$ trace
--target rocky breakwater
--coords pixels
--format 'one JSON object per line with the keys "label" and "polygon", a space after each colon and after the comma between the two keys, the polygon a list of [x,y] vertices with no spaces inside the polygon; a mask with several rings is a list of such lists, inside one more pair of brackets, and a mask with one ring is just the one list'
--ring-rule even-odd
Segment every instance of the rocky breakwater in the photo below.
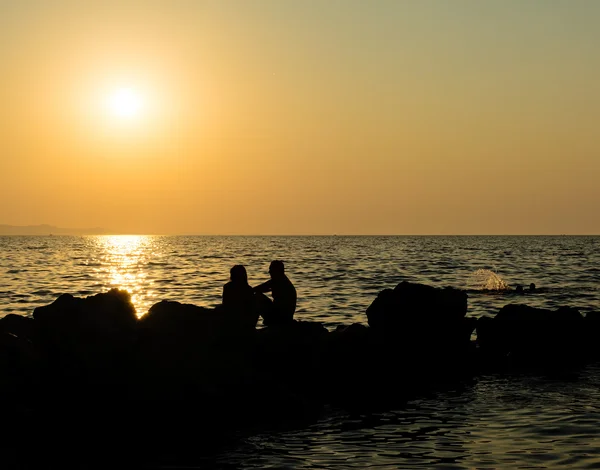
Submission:
{"label": "rocky breakwater", "polygon": [[[107,451],[133,449],[147,458],[167,448],[205,449],[259,428],[311,422],[327,404],[359,409],[391,405],[446,383],[474,376],[481,368],[540,362],[568,357],[583,360],[598,356],[599,315],[581,316],[575,309],[544,311],[525,306],[506,305],[495,317],[476,320],[467,316],[467,295],[463,290],[402,282],[394,288],[381,291],[366,311],[368,325],[355,323],[329,331],[319,323],[295,321],[285,326],[260,328],[234,328],[223,311],[170,301],[160,301],[138,320],[128,292],[115,290],[85,298],[61,295],[54,303],[34,309],[33,319],[10,314],[0,320],[0,396],[5,406],[4,444],[27,435],[25,442],[53,448],[67,443],[71,448],[85,449],[102,442]],[[477,330],[478,342],[471,340],[472,331]]]}

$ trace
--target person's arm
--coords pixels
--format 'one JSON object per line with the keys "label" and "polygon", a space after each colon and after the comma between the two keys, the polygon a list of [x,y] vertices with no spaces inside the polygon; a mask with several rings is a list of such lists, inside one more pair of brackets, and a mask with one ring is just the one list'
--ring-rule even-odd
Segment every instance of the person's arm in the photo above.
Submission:
{"label": "person's arm", "polygon": [[263,293],[271,291],[272,287],[271,279],[253,288],[254,293]]}

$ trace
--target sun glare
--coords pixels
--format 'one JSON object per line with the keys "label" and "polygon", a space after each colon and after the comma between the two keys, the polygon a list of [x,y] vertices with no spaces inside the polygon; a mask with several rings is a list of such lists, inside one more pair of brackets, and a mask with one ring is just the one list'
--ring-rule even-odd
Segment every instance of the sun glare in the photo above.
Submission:
{"label": "sun glare", "polygon": [[153,280],[148,278],[148,273],[146,267],[154,251],[154,238],[150,236],[136,235],[109,235],[93,237],[101,253],[98,259],[98,266],[94,269],[107,287],[127,290],[131,296],[131,300],[136,309],[138,316],[143,315],[156,300],[156,294],[153,288]]}
{"label": "sun glare", "polygon": [[118,117],[128,119],[133,118],[139,115],[142,109],[143,105],[142,97],[137,90],[130,88],[121,88],[114,91],[109,98],[109,106],[112,113]]}

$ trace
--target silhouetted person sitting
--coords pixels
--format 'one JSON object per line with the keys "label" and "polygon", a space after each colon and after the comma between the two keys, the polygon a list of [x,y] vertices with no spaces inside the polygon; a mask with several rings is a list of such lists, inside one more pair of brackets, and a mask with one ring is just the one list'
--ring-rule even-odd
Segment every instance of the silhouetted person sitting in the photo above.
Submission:
{"label": "silhouetted person sitting", "polygon": [[[292,322],[294,313],[296,308],[297,295],[296,290],[292,283],[286,275],[284,271],[284,263],[279,260],[275,260],[270,263],[269,271],[271,279],[260,285],[254,288],[254,292],[261,294],[257,299],[261,315],[263,316],[263,322],[266,326],[270,326],[286,324]],[[263,293],[270,291],[272,294],[273,302]]]}
{"label": "silhouetted person sitting", "polygon": [[537,286],[533,283],[532,282],[529,286],[529,291],[535,291],[536,287]]}
{"label": "silhouetted person sitting", "polygon": [[522,286],[521,285],[517,285],[515,289],[515,292],[518,293],[523,293],[524,291]]}
{"label": "silhouetted person sitting", "polygon": [[246,328],[254,328],[258,320],[258,314],[255,305],[254,291],[248,283],[246,268],[242,265],[234,265],[230,271],[230,281],[224,285],[222,302],[227,320],[226,325],[228,326]]}

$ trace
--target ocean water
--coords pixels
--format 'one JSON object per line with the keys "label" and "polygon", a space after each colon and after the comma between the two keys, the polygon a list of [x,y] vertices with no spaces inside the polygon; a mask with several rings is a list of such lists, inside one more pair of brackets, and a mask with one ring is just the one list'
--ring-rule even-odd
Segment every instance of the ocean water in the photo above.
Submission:
{"label": "ocean water", "polygon": [[[53,302],[62,292],[84,297],[118,287],[129,291],[139,316],[144,315],[155,302],[166,299],[210,307],[220,303],[222,289],[234,264],[245,264],[251,285],[267,280],[269,261],[282,258],[299,295],[296,319],[318,321],[331,329],[341,324],[367,323],[365,311],[380,290],[393,287],[403,280],[466,289],[469,297],[468,316],[494,315],[502,305],[515,302],[553,309],[565,305],[579,308],[582,313],[600,309],[600,236],[438,236],[291,237],[50,236],[0,236],[0,317],[9,313],[31,315],[35,307]],[[252,436],[210,461],[210,467],[223,468],[600,468],[600,366],[592,364],[568,378],[485,375],[456,387],[411,401],[402,408],[377,414],[352,416],[341,410],[331,410],[313,425],[281,432],[267,432]],[[514,294],[514,286],[536,283],[536,291]],[[197,461],[199,467],[209,463]]]}
{"label": "ocean water", "polygon": [[[500,307],[510,302],[524,302],[534,306],[553,308],[564,305],[578,307],[583,313],[600,307],[600,237],[515,237],[469,236],[431,237],[423,236],[347,237],[337,236],[307,237],[111,236],[0,236],[0,317],[10,312],[30,316],[36,306],[52,303],[62,292],[84,297],[118,287],[129,291],[139,316],[144,315],[154,303],[166,299],[210,307],[220,303],[223,285],[227,282],[231,266],[240,263],[246,266],[251,286],[268,279],[268,265],[272,259],[284,259],[288,275],[298,290],[297,319],[321,321],[328,327],[356,322],[366,323],[365,311],[381,289],[392,288],[403,280],[467,289],[469,297],[469,316],[494,315]],[[526,286],[533,282],[538,290],[516,297],[511,289],[520,284]]]}

